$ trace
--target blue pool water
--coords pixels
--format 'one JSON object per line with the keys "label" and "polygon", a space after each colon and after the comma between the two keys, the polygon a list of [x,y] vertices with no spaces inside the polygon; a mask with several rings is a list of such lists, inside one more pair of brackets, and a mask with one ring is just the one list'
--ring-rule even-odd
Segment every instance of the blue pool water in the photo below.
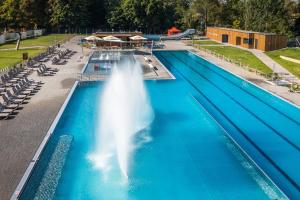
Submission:
{"label": "blue pool water", "polygon": [[277,189],[246,157],[226,135],[232,137],[290,198],[295,199],[299,198],[299,191],[297,187],[299,181],[300,155],[297,149],[300,144],[299,135],[300,111],[295,107],[226,72],[210,63],[186,51],[160,51],[154,53],[160,60],[175,76],[177,80],[159,81],[147,81],[146,85],[156,117],[149,132],[152,140],[136,149],[131,159],[128,184],[124,183],[119,171],[115,170],[108,176],[93,167],[87,157],[95,148],[95,136],[99,119],[99,105],[101,92],[104,84],[100,82],[80,85],[76,89],[72,97],[28,182],[20,199],[88,199],[126,199],[130,200],[167,199],[279,199],[284,197]]}

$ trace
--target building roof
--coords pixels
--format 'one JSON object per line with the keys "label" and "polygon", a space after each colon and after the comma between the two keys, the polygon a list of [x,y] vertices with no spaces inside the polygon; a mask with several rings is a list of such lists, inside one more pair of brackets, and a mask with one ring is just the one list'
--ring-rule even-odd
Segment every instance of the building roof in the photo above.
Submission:
{"label": "building roof", "polygon": [[240,32],[248,34],[252,34],[256,33],[254,34],[269,35],[278,35],[275,33],[259,32],[244,30],[236,29],[221,27],[207,27],[210,28],[214,28],[224,30],[231,31]]}

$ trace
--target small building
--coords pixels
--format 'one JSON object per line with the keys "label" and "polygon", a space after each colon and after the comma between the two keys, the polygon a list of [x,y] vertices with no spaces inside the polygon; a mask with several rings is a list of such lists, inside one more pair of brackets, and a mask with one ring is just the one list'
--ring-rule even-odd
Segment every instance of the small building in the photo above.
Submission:
{"label": "small building", "polygon": [[206,33],[207,37],[213,40],[224,43],[228,43],[230,44],[239,46],[250,49],[256,49],[264,51],[270,51],[285,48],[287,45],[288,38],[286,36],[274,34],[275,33],[268,33],[248,31],[235,29],[216,27],[207,27],[207,29]]}

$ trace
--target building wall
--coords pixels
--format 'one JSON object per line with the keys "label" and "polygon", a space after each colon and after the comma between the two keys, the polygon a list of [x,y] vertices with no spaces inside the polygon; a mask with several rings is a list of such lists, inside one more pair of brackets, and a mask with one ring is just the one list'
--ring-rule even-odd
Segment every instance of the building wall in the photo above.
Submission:
{"label": "building wall", "polygon": [[266,38],[266,44],[265,51],[270,51],[279,49],[284,48],[287,46],[287,41],[288,41],[287,37],[278,35],[268,35]]}
{"label": "building wall", "polygon": [[208,27],[207,30],[207,37],[213,40],[215,40],[219,42],[222,42],[222,35],[228,35],[228,43],[234,45],[238,45],[242,47],[252,49],[252,48],[257,49],[264,51],[269,51],[284,48],[287,46],[287,36],[275,35],[266,34],[262,33],[250,32],[241,31],[233,29],[225,29],[214,27]]}
{"label": "building wall", "polygon": [[256,49],[263,51],[267,51],[265,50],[266,42],[266,35],[262,34],[257,34],[256,32],[254,35],[254,44],[253,48]]}

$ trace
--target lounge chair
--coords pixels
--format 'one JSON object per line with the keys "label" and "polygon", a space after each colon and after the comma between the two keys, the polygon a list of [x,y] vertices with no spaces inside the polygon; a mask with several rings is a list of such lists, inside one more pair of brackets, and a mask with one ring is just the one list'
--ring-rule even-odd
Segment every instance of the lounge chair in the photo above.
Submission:
{"label": "lounge chair", "polygon": [[47,66],[43,64],[41,64],[39,68],[40,69],[44,70],[45,71],[53,72],[57,72],[60,70],[56,68],[45,67]]}
{"label": "lounge chair", "polygon": [[40,81],[34,81],[33,79],[29,80],[26,76],[24,79],[24,80],[26,83],[30,83],[32,85],[40,85],[40,86],[44,84],[44,82]]}
{"label": "lounge chair", "polygon": [[54,74],[50,72],[43,71],[40,69],[38,69],[37,72],[39,76],[54,76]]}
{"label": "lounge chair", "polygon": [[12,88],[12,89],[14,93],[14,94],[21,95],[33,96],[35,93],[31,91],[26,91],[19,89],[15,86],[15,87]]}
{"label": "lounge chair", "polygon": [[31,98],[27,96],[29,95],[14,94],[11,93],[9,89],[6,93],[7,95],[10,99],[19,100],[28,100]]}
{"label": "lounge chair", "polygon": [[13,99],[9,98],[6,94],[1,94],[2,97],[6,104],[18,104],[18,105],[22,104],[26,104],[29,102],[25,101],[25,99],[21,100],[22,99]]}

